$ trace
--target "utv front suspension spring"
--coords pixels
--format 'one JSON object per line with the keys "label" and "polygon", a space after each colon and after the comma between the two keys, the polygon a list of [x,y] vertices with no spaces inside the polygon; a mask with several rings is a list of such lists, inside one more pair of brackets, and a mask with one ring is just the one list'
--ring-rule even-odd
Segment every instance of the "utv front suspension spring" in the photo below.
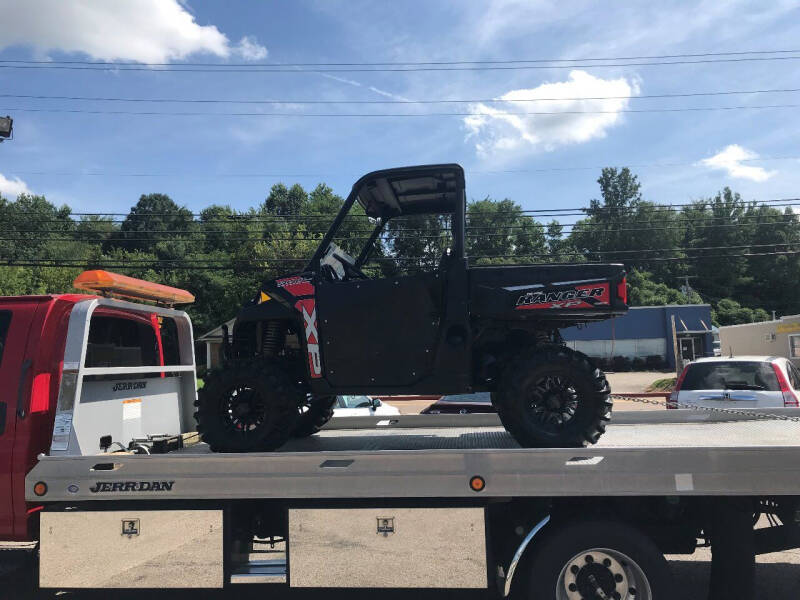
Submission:
{"label": "utv front suspension spring", "polygon": [[276,357],[283,347],[284,343],[285,329],[284,325],[278,321],[270,321],[263,324],[261,351],[262,356],[269,357]]}

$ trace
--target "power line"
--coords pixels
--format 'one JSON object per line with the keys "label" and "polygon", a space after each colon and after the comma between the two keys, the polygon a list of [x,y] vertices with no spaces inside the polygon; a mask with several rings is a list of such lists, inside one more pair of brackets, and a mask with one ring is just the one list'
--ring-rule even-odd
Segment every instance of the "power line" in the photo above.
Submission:
{"label": "power line", "polygon": [[149,66],[145,63],[119,63],[73,64],[50,62],[19,64],[0,64],[0,69],[37,70],[60,70],[105,72],[146,71],[150,72],[239,73],[344,73],[367,72],[381,73],[404,72],[504,71],[519,71],[523,70],[615,68],[637,66],[658,66],[739,63],[798,60],[800,56],[746,56],[734,58],[701,58],[697,60],[643,60],[632,62],[589,62],[595,59],[587,59],[580,64],[574,62],[567,64],[477,64],[473,63],[436,65],[380,66],[290,66],[280,65],[264,67],[246,64],[235,65],[208,63],[189,64],[185,63],[167,63]]}
{"label": "power line", "polygon": [[[92,225],[109,225],[129,223],[141,223],[159,217],[173,217],[173,215],[152,213],[146,214],[105,213],[109,215],[127,215],[125,219],[103,219],[104,213],[72,213],[66,219],[55,217],[43,217],[39,218],[34,215],[25,215],[25,224],[34,223],[47,223],[83,227],[75,232],[120,233],[136,233],[136,230],[110,229],[103,230],[86,228]],[[261,224],[268,225],[285,225],[328,224],[332,222],[334,217],[326,215],[288,215],[282,216],[241,217],[200,219],[188,218],[182,222],[188,226],[205,226],[211,224],[223,224],[242,227]],[[584,224],[590,217],[587,209],[560,209],[566,212],[552,212],[548,209],[466,213],[467,221],[476,220],[516,219],[527,217],[534,219],[579,216],[584,218],[579,222]],[[663,218],[665,212],[683,212],[679,206],[708,210],[712,208],[709,204],[689,204],[685,205],[651,205],[655,211],[651,218],[640,219],[624,217],[625,224],[650,223],[656,218]],[[740,220],[781,219],[791,222],[795,215],[777,214],[745,214],[734,217],[725,217]],[[781,208],[800,206],[800,199],[793,201],[787,200],[772,204],[746,204],[742,209]],[[98,220],[71,220],[72,215],[91,215],[101,218]],[[393,221],[401,225],[396,231],[418,230],[418,228],[404,228],[401,216]],[[548,226],[550,223],[524,222],[519,227],[534,226]],[[695,218],[675,218],[672,222],[694,223]],[[365,215],[350,215],[346,218],[373,219]],[[202,231],[231,233],[231,230],[197,230]],[[579,223],[556,222],[563,226],[572,226]],[[709,213],[704,213],[706,218],[722,218]],[[598,207],[592,211],[602,212],[605,207]]]}
{"label": "power line", "polygon": [[[183,240],[201,242],[210,236],[224,235],[226,241],[318,241],[328,229],[307,230],[301,233],[292,234],[284,231],[252,231],[252,235],[241,235],[248,232],[221,229],[205,230],[159,230],[137,231],[105,230],[29,229],[11,228],[0,230],[0,241],[31,241],[29,236],[8,237],[1,234],[14,234],[33,233],[70,235],[75,237],[50,238],[44,241],[108,242],[121,243],[140,241],[158,242]],[[662,225],[642,227],[612,227],[583,222],[573,223],[558,223],[562,228],[562,234],[569,235],[576,232],[590,234],[625,232],[645,232],[679,230],[699,230],[723,228],[754,228],[798,224],[798,219],[793,215],[776,215],[770,220],[745,220],[764,218],[758,215],[745,215],[738,218],[736,223],[696,223],[689,219],[675,219],[676,225]],[[527,235],[541,235],[541,230],[547,229],[549,224],[535,222],[519,225],[507,225],[499,224],[466,226],[467,237],[512,237],[523,238]],[[452,230],[448,227],[435,228],[405,228],[385,232],[378,238],[386,241],[411,237],[422,239],[436,239]],[[353,241],[369,239],[370,229],[342,230],[337,238]],[[625,224],[652,223],[648,220],[631,220]],[[499,231],[509,233],[470,233],[477,231]],[[176,235],[177,239],[165,238],[162,234]],[[433,235],[418,235],[429,232],[437,232]],[[86,239],[75,239],[82,236]],[[568,227],[572,231],[564,231]],[[289,234],[282,236],[275,234]]]}
{"label": "power line", "polygon": [[[292,220],[332,220],[334,215],[309,215],[295,214],[279,215],[275,214],[263,215],[239,213],[221,219],[217,217],[211,220],[193,221],[199,223],[215,221],[233,223],[231,224],[268,221],[282,222]],[[142,213],[120,212],[71,212],[67,217],[76,216],[98,217],[113,216],[121,216],[135,218],[167,217],[174,218],[203,217],[203,212],[194,212],[177,215],[173,212],[161,213],[152,212]],[[470,214],[468,209],[467,217],[483,216],[501,214],[518,214],[559,213],[570,212],[583,215],[588,207],[571,207],[566,208],[528,209],[501,211],[489,213],[478,211]],[[800,197],[795,198],[776,198],[752,201],[755,205],[774,206],[790,206],[800,204]],[[667,209],[672,210],[687,207],[694,207],[704,203],[710,207],[710,202],[705,199],[687,203],[648,204],[657,209]],[[346,218],[371,218],[364,214],[349,214]],[[125,222],[122,220],[115,221],[81,221],[77,223],[92,223]],[[66,222],[56,217],[46,217],[43,221]],[[599,206],[592,210],[618,210],[613,207]]]}
{"label": "power line", "polygon": [[[589,234],[627,232],[643,232],[666,231],[672,230],[734,228],[798,224],[793,217],[791,219],[780,221],[710,224],[700,224],[689,227],[682,225],[673,225],[631,228],[627,227],[609,227],[601,228],[590,224],[579,232]],[[0,233],[54,233],[97,236],[98,235],[111,235],[120,236],[115,240],[107,240],[121,242],[130,241],[125,236],[125,232],[115,231],[111,232],[103,231],[81,231],[58,229],[37,229],[22,229],[0,230]],[[505,225],[499,224],[476,226],[467,226],[467,231],[505,230],[510,231],[538,229],[546,228],[548,224],[536,223],[532,223],[525,225]],[[226,230],[213,230],[197,231],[175,230],[150,230],[146,232],[128,232],[126,233],[171,234],[179,236],[227,234],[237,233]],[[282,238],[261,237],[263,238],[251,238],[255,241],[274,239],[278,241],[294,241],[313,240],[317,238],[298,237]],[[339,237],[343,239],[367,239],[368,236],[360,237],[352,237],[350,233],[370,233],[369,229],[368,230],[343,231]],[[392,235],[414,234],[419,232],[431,231],[431,229],[410,228],[401,230]],[[578,223],[561,223],[562,227],[570,227],[574,229]],[[177,241],[148,237],[145,241]],[[314,232],[305,232],[322,234],[326,231],[321,229]],[[450,231],[450,228],[443,228],[437,231]],[[514,234],[495,234],[502,237]],[[484,237],[494,234],[479,234]]]}
{"label": "power line", "polygon": [[[723,52],[683,53],[685,54],[630,56],[614,57],[602,57],[539,59],[494,59],[443,61],[348,62],[261,62],[233,63],[189,63],[194,66],[265,67],[337,66],[403,66],[494,64],[537,63],[550,62],[616,61],[621,60],[644,60],[686,58],[738,56],[774,54],[798,54],[800,50],[758,50]],[[102,61],[72,60],[68,61],[3,59],[0,63],[39,64],[94,65],[172,66],[176,63],[147,63],[135,61]]]}
{"label": "power line", "polygon": [[[748,257],[775,256],[800,255],[800,250],[791,250],[789,251],[759,252],[754,252],[730,254],[704,255],[677,257],[644,257],[640,259],[625,259],[626,264],[635,264],[651,262],[676,262],[722,258],[726,259]],[[517,255],[491,255],[468,257],[473,259],[490,258],[510,258],[523,259],[530,256],[536,256],[522,253]],[[570,253],[562,253],[557,252],[547,255],[570,256]],[[600,261],[586,261],[587,264],[595,263]]]}
{"label": "power line", "polygon": [[487,118],[499,116],[532,116],[594,114],[704,112],[744,110],[800,108],[800,104],[775,104],[771,105],[747,105],[727,106],[635,109],[605,110],[526,111],[493,111],[488,113],[472,112],[385,113],[303,113],[281,112],[210,112],[188,111],[139,111],[83,109],[33,108],[12,107],[0,108],[4,112],[58,113],[63,114],[94,114],[136,116],[225,117],[285,117],[308,118],[393,118],[458,117],[470,116]]}
{"label": "power line", "polygon": [[[19,261],[11,260],[0,260],[0,265],[12,267],[17,266],[40,267],[84,267],[89,265],[101,268],[109,268],[130,269],[133,263],[143,268],[147,265],[173,270],[234,270],[249,267],[253,270],[264,270],[264,264],[275,263],[291,263],[306,262],[308,257],[288,258],[272,258],[237,260],[229,260],[227,264],[211,265],[207,259],[200,260],[201,266],[188,265],[185,259],[162,260],[158,259],[125,259],[123,263],[92,259],[76,259],[69,261],[61,259],[24,259]],[[640,260],[633,259],[625,263],[630,264],[656,262],[687,262],[720,258],[728,259],[734,258],[774,256],[791,256],[800,255],[800,250],[790,250],[788,251],[756,252],[675,257],[646,257]],[[476,260],[486,258],[502,258],[525,259],[529,255],[522,254],[518,255],[490,255],[469,257]],[[431,261],[433,257],[411,257],[402,260],[426,262]],[[572,264],[595,264],[600,261],[585,261],[581,263],[569,263]],[[378,259],[393,260],[393,257],[380,257]],[[167,263],[177,263],[172,266]]]}
{"label": "power line", "polygon": [[[739,250],[755,248],[775,248],[800,247],[800,240],[793,242],[787,242],[756,244],[713,246],[657,248],[645,248],[621,250],[594,250],[563,252],[556,253],[563,256],[582,256],[591,255],[612,256],[647,253],[683,253],[725,250]],[[542,258],[551,257],[555,252],[527,253],[507,255],[479,255],[469,256],[473,258],[495,258],[500,257],[504,258],[521,256]],[[375,258],[388,258],[400,260],[421,260],[427,257],[403,257],[379,256]],[[236,260],[234,259],[218,259],[210,258],[195,259],[199,262],[215,262],[223,260]],[[187,259],[151,259],[158,261],[181,261]],[[8,238],[0,238],[1,241]]]}
{"label": "power line", "polygon": [[511,99],[497,98],[469,99],[381,100],[313,100],[279,99],[258,100],[252,99],[210,99],[150,98],[69,96],[8,94],[0,94],[0,98],[73,101],[143,103],[227,104],[261,105],[272,104],[337,105],[380,105],[474,103],[512,103],[558,101],[613,100],[634,100],[717,96],[800,92],[800,88],[786,88],[784,89],[769,89],[726,91],[672,93],[618,96],[551,97],[539,98],[515,98]]}
{"label": "power line", "polygon": [[[570,223],[558,223],[563,228],[582,227],[581,233],[647,232],[654,231],[700,229],[773,226],[797,224],[797,217],[793,215],[768,215],[769,220],[756,220],[764,219],[766,215],[743,215],[737,218],[737,223],[695,223],[695,219],[676,219],[675,222],[685,224],[645,227],[611,227],[585,221]],[[115,236],[121,242],[139,239],[146,241],[170,241],[165,239],[159,240],[152,237],[142,238],[129,238],[128,235],[140,234],[172,234],[180,236],[202,236],[219,234],[232,235],[238,232],[225,229],[203,229],[195,230],[173,229],[153,229],[145,231],[99,230],[83,229],[79,230],[30,228],[13,228],[11,229],[0,229],[0,233],[58,233],[68,235],[98,236],[103,235]],[[467,231],[492,230],[514,231],[518,230],[547,229],[548,223],[531,222],[514,225],[499,224],[467,226]],[[297,236],[282,238],[273,236],[279,231],[262,230],[252,232],[263,237],[247,238],[256,241],[263,239],[294,241],[313,240],[318,238]],[[402,228],[382,234],[386,236],[400,236],[431,231],[450,231],[449,227],[435,228]],[[353,240],[369,238],[351,236],[355,233],[370,234],[370,228],[356,230],[340,230],[340,237]],[[306,236],[325,233],[327,228],[305,231]],[[652,220],[630,220],[625,223],[652,223]],[[712,220],[722,218],[705,214],[705,218]],[[79,225],[87,222],[72,222],[72,224]],[[191,224],[203,224],[192,220]],[[64,223],[60,221],[51,221],[55,223]],[[514,234],[496,234],[506,236]],[[495,234],[480,234],[488,236]]]}
{"label": "power line", "polygon": [[[10,175],[41,176],[69,176],[155,178],[181,177],[208,178],[284,178],[288,179],[319,178],[338,176],[343,173],[224,173],[211,173],[207,171],[198,173],[134,172],[64,171],[37,171],[23,170],[14,172]],[[698,161],[688,162],[660,163],[647,163],[639,164],[626,161],[616,161],[611,164],[587,166],[563,167],[548,167],[529,169],[486,170],[472,169],[464,169],[470,175],[496,175],[542,173],[553,173],[577,171],[598,170],[612,166],[634,169],[651,168],[669,168],[685,166],[695,166]],[[800,156],[766,156],[749,159],[742,159],[738,162],[752,162],[794,160],[800,160]]]}

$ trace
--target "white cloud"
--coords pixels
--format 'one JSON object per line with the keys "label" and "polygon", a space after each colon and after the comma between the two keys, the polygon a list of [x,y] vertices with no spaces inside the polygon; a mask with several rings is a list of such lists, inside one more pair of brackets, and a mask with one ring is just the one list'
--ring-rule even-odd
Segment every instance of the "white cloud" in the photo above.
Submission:
{"label": "white cloud", "polygon": [[749,165],[742,165],[743,161],[755,160],[759,155],[736,144],[731,144],[716,154],[708,158],[701,160],[698,164],[714,169],[726,171],[732,178],[747,179],[752,181],[761,182],[766,181],[775,175],[778,171],[768,171],[761,167]]}
{"label": "white cloud", "polygon": [[[468,132],[467,138],[473,140],[478,154],[485,157],[528,150],[551,151],[560,146],[585,142],[605,136],[608,129],[621,121],[620,111],[626,108],[631,97],[639,93],[638,82],[625,79],[603,79],[579,70],[572,70],[567,81],[542,84],[534,88],[509,91],[497,99],[511,102],[487,104],[481,103],[470,106],[471,115],[462,120]],[[547,101],[525,102],[513,102],[522,99],[548,99]],[[542,112],[563,114],[507,114],[523,112]]]}
{"label": "white cloud", "polygon": [[471,6],[473,19],[467,19],[470,26],[471,36],[479,45],[492,46],[500,40],[504,40],[521,35],[531,35],[532,30],[538,30],[546,27],[554,22],[569,22],[586,10],[585,2],[560,2],[556,0],[490,0],[489,2],[477,3]]}
{"label": "white cloud", "polygon": [[84,53],[97,60],[126,60],[142,62],[165,62],[182,59],[194,53],[208,53],[225,59],[235,54],[249,61],[266,57],[266,49],[253,38],[245,35],[236,46],[213,25],[199,25],[194,18],[178,0],[24,0],[0,0],[0,50],[8,46],[19,45],[33,47],[37,53],[44,55],[56,51]]}
{"label": "white cloud", "polygon": [[26,183],[19,178],[9,179],[0,173],[0,194],[7,198],[14,199],[20,194],[27,193],[25,194],[30,194],[31,192]]}
{"label": "white cloud", "polygon": [[259,44],[255,38],[251,36],[243,36],[234,49],[235,52],[245,60],[250,61],[262,60],[266,58],[268,54],[267,48]]}

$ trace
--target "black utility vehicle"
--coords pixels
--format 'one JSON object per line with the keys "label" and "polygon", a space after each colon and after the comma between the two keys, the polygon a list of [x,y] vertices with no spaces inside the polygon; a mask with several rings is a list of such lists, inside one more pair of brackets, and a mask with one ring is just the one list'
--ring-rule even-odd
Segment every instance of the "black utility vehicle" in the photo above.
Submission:
{"label": "black utility vehicle", "polygon": [[[210,374],[196,404],[197,429],[214,451],[257,451],[278,449],[291,436],[311,436],[331,417],[336,394],[449,394],[490,391],[503,425],[523,447],[578,446],[596,442],[610,419],[612,405],[606,378],[588,357],[563,345],[559,329],[577,324],[606,319],[627,311],[624,268],[617,264],[567,264],[474,266],[465,254],[465,174],[457,164],[392,169],[374,172],[359,179],[303,272],[266,282],[238,316],[230,340],[226,332],[226,366]],[[410,275],[368,276],[363,270],[377,241],[390,219],[412,215],[440,215],[450,220],[453,246],[443,252],[438,268]],[[375,225],[359,256],[351,257],[333,241],[356,200]]]}

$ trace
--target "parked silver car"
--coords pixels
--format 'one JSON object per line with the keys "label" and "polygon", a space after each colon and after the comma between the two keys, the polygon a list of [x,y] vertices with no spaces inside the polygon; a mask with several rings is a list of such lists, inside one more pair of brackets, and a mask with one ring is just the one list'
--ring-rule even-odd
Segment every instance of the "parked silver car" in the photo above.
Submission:
{"label": "parked silver car", "polygon": [[680,405],[726,408],[758,408],[797,407],[800,396],[800,372],[787,358],[762,356],[742,356],[738,357],[713,357],[699,359],[687,365],[678,379],[670,397],[669,408],[676,408]]}

